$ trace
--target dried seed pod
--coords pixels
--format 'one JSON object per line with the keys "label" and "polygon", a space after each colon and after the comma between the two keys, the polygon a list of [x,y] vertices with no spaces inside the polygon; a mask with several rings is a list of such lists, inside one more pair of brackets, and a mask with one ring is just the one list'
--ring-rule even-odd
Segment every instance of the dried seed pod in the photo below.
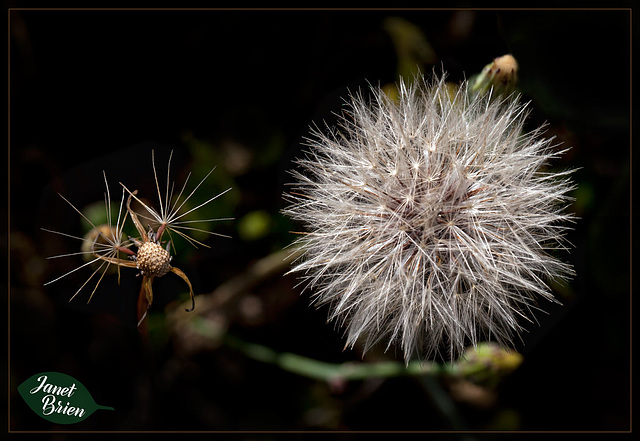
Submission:
{"label": "dried seed pod", "polygon": [[137,268],[141,271],[143,275],[155,277],[161,277],[168,273],[172,269],[170,264],[171,258],[169,252],[160,245],[154,242],[145,242],[140,245],[136,255]]}

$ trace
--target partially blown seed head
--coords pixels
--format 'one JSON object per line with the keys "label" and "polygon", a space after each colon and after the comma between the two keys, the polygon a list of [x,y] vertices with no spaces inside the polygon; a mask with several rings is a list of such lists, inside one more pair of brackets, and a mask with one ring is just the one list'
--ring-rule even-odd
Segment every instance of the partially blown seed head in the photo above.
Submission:
{"label": "partially blown seed head", "polygon": [[[172,152],[169,156],[166,174],[166,182],[161,186],[155,164],[155,154],[152,150],[152,166],[160,210],[156,210],[137,197],[138,190],[131,191],[122,184],[122,194],[115,226],[113,220],[110,192],[105,173],[105,194],[106,224],[97,226],[80,210],[60,195],[76,212],[92,226],[91,231],[82,238],[53,230],[43,229],[49,232],[77,239],[82,241],[82,252],[63,254],[50,257],[57,258],[72,256],[79,254],[85,257],[86,263],[44,284],[47,285],[63,278],[87,266],[96,264],[97,268],[71,298],[72,299],[85,287],[94,276],[100,274],[89,299],[91,299],[111,265],[117,266],[120,277],[120,267],[137,268],[143,276],[141,294],[147,301],[138,301],[138,313],[139,325],[146,314],[146,308],[150,307],[153,300],[153,295],[151,283],[154,277],[161,277],[172,271],[187,283],[192,301],[191,311],[195,306],[193,287],[185,273],[170,264],[172,259],[169,249],[173,244],[172,231],[194,245],[208,246],[189,235],[194,232],[212,234],[217,234],[196,226],[215,221],[228,220],[223,218],[199,219],[186,219],[186,217],[230,190],[230,188],[196,205],[189,202],[194,193],[200,188],[211,173],[213,169],[185,196],[190,173],[176,196],[174,192],[175,186],[170,178]],[[127,218],[132,221],[139,236],[123,241],[123,231]],[[144,210],[142,214],[131,209],[131,200],[136,200]],[[145,221],[150,230],[145,230],[140,219]],[[131,249],[134,244],[137,248],[137,252]],[[162,246],[166,241],[166,249]]]}
{"label": "partially blown seed head", "polygon": [[445,348],[451,358],[460,354],[466,346],[491,338],[507,346],[522,329],[520,318],[529,320],[538,296],[554,301],[548,281],[565,279],[572,274],[572,267],[551,254],[555,248],[567,249],[565,222],[573,218],[566,211],[572,186],[568,171],[556,172],[545,169],[549,160],[563,153],[541,136],[542,128],[524,134],[526,107],[513,97],[504,100],[469,96],[466,82],[456,89],[449,87],[442,77],[429,84],[419,77],[411,87],[400,81],[398,102],[390,99],[378,88],[372,88],[372,101],[359,94],[351,97],[337,127],[313,130],[308,151],[293,174],[297,182],[287,198],[290,204],[284,213],[304,224],[308,231],[297,240],[304,253],[293,269],[303,275],[317,305],[330,305],[330,318],[347,327],[347,346],[362,339],[365,351],[383,339],[388,347],[399,342],[407,362],[414,355],[426,359]]}

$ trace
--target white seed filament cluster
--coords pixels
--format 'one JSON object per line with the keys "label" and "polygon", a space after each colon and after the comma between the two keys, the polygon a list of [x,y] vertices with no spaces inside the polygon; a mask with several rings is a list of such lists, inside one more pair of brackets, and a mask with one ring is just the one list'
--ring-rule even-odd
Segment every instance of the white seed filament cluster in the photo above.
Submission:
{"label": "white seed filament cluster", "polygon": [[314,131],[306,157],[298,160],[294,189],[287,197],[291,204],[284,213],[301,222],[309,231],[297,240],[304,253],[293,270],[302,273],[317,305],[330,306],[330,318],[347,327],[347,344],[352,346],[361,339],[366,350],[378,342],[399,343],[407,361],[414,355],[423,358],[445,351],[454,358],[468,345],[492,338],[507,346],[522,329],[519,318],[529,319],[537,296],[554,301],[548,281],[569,277],[573,270],[548,252],[553,249],[566,249],[565,222],[573,217],[565,211],[570,199],[566,194],[573,188],[567,172],[552,172],[544,169],[550,159],[562,154],[548,140],[540,137],[541,129],[524,134],[526,110],[514,97],[502,101],[468,97],[466,82],[452,92],[442,78],[429,85],[419,78],[412,87],[399,83],[399,101],[390,100],[380,88],[372,88],[373,100],[352,96],[338,126]]}
{"label": "white seed filament cluster", "polygon": [[160,277],[168,273],[171,268],[170,264],[171,258],[170,253],[160,245],[154,242],[144,242],[138,249],[136,256],[136,260],[137,268],[145,275],[149,276]]}

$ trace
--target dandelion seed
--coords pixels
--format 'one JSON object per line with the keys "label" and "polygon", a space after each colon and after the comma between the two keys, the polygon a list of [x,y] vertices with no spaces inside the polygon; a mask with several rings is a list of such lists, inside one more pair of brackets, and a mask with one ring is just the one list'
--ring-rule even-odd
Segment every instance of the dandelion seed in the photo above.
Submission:
{"label": "dandelion seed", "polygon": [[180,211],[216,168],[211,169],[207,174],[188,195],[181,200],[191,175],[189,173],[178,195],[174,197],[175,182],[170,184],[170,172],[172,152],[169,157],[164,197],[162,194],[155,164],[155,155],[152,151],[152,159],[153,171],[160,210],[158,211],[146,204],[122,184],[131,197],[143,206],[149,215],[138,214],[138,216],[151,222],[151,226],[156,229],[157,240],[161,240],[164,231],[173,232],[181,236],[194,246],[198,244],[207,247],[207,245],[189,236],[188,231],[194,231],[224,237],[229,236],[190,226],[191,224],[218,221],[231,220],[231,218],[222,218],[195,220],[180,220],[208,204],[231,190],[230,188],[214,196],[200,204],[183,212]]}
{"label": "dandelion seed", "polygon": [[400,81],[398,102],[392,101],[379,88],[372,88],[373,100],[369,104],[360,93],[351,97],[337,127],[315,128],[307,142],[309,150],[292,173],[296,181],[293,192],[285,196],[290,204],[283,212],[303,224],[307,230],[296,242],[304,252],[291,270],[300,273],[317,306],[329,305],[329,318],[346,327],[347,347],[362,339],[365,353],[372,345],[385,340],[387,349],[398,342],[407,362],[414,356],[425,358],[440,354],[444,347],[450,358],[456,357],[469,345],[491,338],[508,347],[523,329],[520,319],[530,320],[538,297],[557,302],[547,283],[572,276],[572,267],[551,254],[556,250],[570,248],[563,236],[572,217],[566,210],[572,185],[569,171],[553,172],[544,168],[550,160],[561,155],[549,139],[541,138],[542,127],[529,133],[522,132],[528,110],[514,97],[502,100],[468,94],[466,81],[452,94],[443,77],[427,84],[421,77],[410,86]]}

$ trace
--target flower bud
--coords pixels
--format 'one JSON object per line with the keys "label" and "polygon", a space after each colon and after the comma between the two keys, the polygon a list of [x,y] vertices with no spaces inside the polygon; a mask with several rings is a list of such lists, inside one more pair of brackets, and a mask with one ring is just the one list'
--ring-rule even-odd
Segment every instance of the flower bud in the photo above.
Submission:
{"label": "flower bud", "polygon": [[508,54],[503,56],[496,58],[484,67],[481,73],[471,78],[470,82],[469,92],[475,95],[477,94],[482,95],[493,89],[494,94],[508,95],[514,92],[517,82],[518,63],[512,55]]}

